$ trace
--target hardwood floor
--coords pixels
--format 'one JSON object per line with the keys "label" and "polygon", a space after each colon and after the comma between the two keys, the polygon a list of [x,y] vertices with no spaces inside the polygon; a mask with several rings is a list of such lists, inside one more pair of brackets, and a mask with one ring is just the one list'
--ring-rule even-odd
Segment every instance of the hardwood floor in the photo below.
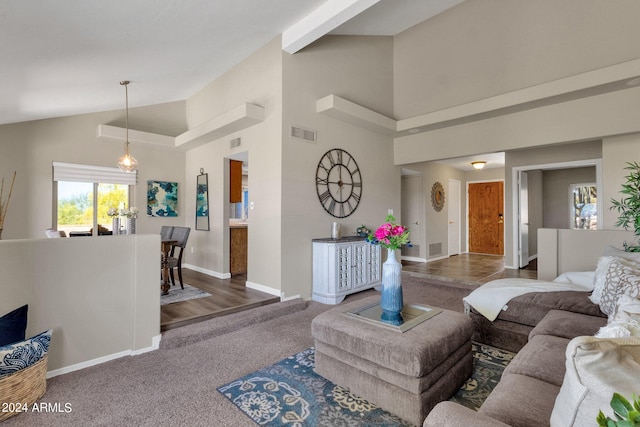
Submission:
{"label": "hardwood floor", "polygon": [[245,287],[246,276],[242,275],[234,276],[230,279],[220,279],[188,269],[183,269],[183,275],[185,283],[203,290],[211,294],[212,296],[174,303],[161,306],[161,331],[163,331],[212,318],[269,304],[279,302],[281,298]]}
{"label": "hardwood floor", "polygon": [[[183,273],[185,282],[212,294],[208,297],[175,303],[161,306],[161,331],[260,306],[281,301],[278,297],[245,287],[246,276],[240,275],[234,276],[230,279],[218,279],[211,276],[184,268]],[[457,281],[466,283],[481,284],[495,279],[512,277],[537,278],[537,265],[534,260],[528,267],[521,269],[504,269],[504,256],[474,254],[461,254],[444,259],[425,263],[403,261],[403,272],[424,277]]]}
{"label": "hardwood floor", "polygon": [[527,267],[520,269],[505,269],[504,256],[477,254],[461,254],[442,259],[426,263],[403,261],[403,272],[408,272],[411,274],[422,275],[428,278],[451,280],[465,283],[476,284],[482,284],[492,280],[503,278],[526,278],[537,279],[537,260],[532,261]]}

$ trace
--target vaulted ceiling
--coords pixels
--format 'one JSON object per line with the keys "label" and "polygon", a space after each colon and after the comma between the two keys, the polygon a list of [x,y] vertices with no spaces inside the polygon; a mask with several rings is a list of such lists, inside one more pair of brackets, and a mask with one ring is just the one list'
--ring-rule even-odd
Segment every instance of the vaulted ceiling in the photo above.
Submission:
{"label": "vaulted ceiling", "polygon": [[131,107],[156,104],[186,99],[279,35],[283,33],[283,50],[292,54],[325,34],[394,35],[459,3],[464,0],[97,0],[39,0],[17,1],[2,0],[0,4],[0,79],[0,124],[124,108],[124,91],[118,82],[130,79],[129,102]]}

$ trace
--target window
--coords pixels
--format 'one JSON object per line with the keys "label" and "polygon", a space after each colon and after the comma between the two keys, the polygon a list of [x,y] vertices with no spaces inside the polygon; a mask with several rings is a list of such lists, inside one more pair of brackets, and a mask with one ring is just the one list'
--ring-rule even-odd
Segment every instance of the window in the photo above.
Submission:
{"label": "window", "polygon": [[596,183],[587,183],[585,184],[571,184],[569,197],[570,199],[570,228],[575,229],[594,230],[598,230],[597,199]]}
{"label": "window", "polygon": [[129,206],[129,185],[135,185],[136,173],[126,173],[114,168],[110,168],[54,162],[53,167],[55,194],[56,229],[64,232],[68,235],[89,235],[112,234],[112,220],[107,214],[108,209],[112,207],[120,209]]}

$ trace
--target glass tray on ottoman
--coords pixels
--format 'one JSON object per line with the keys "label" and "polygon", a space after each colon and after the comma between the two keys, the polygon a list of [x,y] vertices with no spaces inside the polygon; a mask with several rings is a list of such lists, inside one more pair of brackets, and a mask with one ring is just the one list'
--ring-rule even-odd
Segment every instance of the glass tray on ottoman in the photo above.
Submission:
{"label": "glass tray on ottoman", "polygon": [[410,329],[436,315],[442,312],[442,309],[434,307],[412,304],[405,304],[401,312],[402,321],[398,322],[387,321],[382,319],[382,310],[379,303],[374,303],[345,312],[346,315],[398,331],[402,333]]}

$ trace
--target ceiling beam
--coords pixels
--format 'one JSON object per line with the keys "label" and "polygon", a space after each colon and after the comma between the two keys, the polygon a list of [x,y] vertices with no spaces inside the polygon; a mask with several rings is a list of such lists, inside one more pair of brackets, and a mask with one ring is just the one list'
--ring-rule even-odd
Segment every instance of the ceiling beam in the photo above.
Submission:
{"label": "ceiling beam", "polygon": [[291,54],[295,53],[372,6],[381,0],[328,0],[328,1],[282,33],[282,49]]}

